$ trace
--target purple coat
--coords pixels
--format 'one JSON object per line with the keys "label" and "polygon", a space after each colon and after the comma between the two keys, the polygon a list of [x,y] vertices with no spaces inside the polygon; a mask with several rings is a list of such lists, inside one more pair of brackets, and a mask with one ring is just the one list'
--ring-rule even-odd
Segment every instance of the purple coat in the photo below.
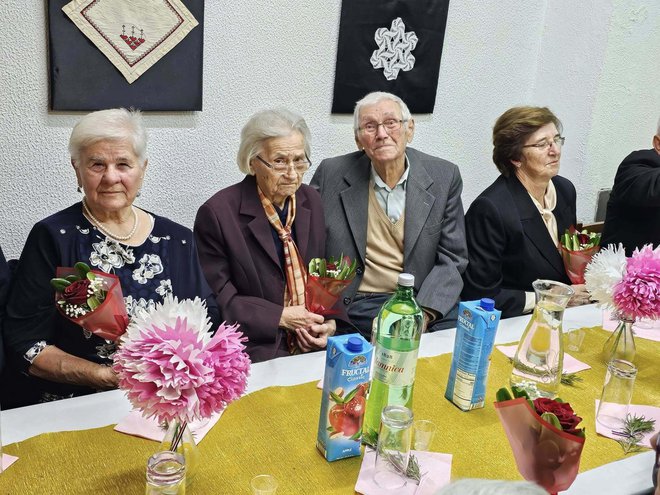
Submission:
{"label": "purple coat", "polygon": [[[280,264],[270,226],[258,196],[255,177],[249,175],[242,181],[218,192],[201,206],[196,217],[194,229],[201,265],[208,282],[214,292],[223,318],[229,323],[238,322],[248,339],[247,350],[253,362],[257,362],[288,355],[285,332],[278,327],[283,308],[285,276]],[[317,191],[302,183],[296,194],[296,216],[294,222],[297,246],[305,264],[313,257],[324,257],[325,235],[324,216],[320,197]]]}

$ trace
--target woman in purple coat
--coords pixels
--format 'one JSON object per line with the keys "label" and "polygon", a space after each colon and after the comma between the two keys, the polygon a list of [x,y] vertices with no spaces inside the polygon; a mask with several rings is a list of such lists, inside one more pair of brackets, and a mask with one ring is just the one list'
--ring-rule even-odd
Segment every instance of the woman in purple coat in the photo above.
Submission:
{"label": "woman in purple coat", "polygon": [[197,214],[194,229],[201,264],[207,280],[215,294],[223,318],[230,322],[238,322],[248,339],[247,350],[255,363],[299,351],[306,352],[326,347],[328,337],[335,333],[336,321],[310,312],[304,306],[304,278],[305,268],[310,259],[324,256],[325,236],[324,217],[319,193],[302,182],[303,175],[310,167],[310,132],[303,118],[286,109],[260,111],[252,116],[243,129],[237,159],[239,169],[247,175],[242,181],[218,192],[202,205]]}

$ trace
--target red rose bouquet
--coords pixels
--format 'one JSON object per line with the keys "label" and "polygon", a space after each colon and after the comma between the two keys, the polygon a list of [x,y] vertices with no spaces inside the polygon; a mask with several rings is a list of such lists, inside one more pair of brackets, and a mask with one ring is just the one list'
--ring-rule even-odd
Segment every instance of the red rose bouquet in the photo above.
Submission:
{"label": "red rose bouquet", "polygon": [[514,399],[506,388],[497,391],[496,411],[503,426],[515,458],[518,470],[525,479],[536,483],[552,494],[569,488],[578,474],[580,458],[585,439],[584,429],[576,427],[583,419],[575,414],[569,403],[565,403],[558,399],[538,398],[533,401],[529,400],[525,392],[514,388]]}
{"label": "red rose bouquet", "polygon": [[561,237],[560,242],[560,249],[565,269],[569,278],[573,284],[584,284],[585,280],[584,276],[586,267],[599,249],[601,234],[586,231],[578,232],[574,226],[570,226]]}
{"label": "red rose bouquet", "polygon": [[73,267],[58,267],[56,271],[56,278],[51,279],[51,284],[56,290],[56,305],[60,313],[66,318],[82,327],[86,330],[106,340],[116,341],[125,331],[129,321],[126,310],[119,280],[116,276],[92,270],[85,263],[79,262]]}
{"label": "red rose bouquet", "polygon": [[331,256],[327,261],[322,258],[313,258],[308,264],[308,274],[305,293],[306,308],[313,313],[328,316],[336,313],[332,308],[345,288],[351,283],[354,277],[357,264],[356,259],[351,262],[348,256],[341,256],[336,260]]}

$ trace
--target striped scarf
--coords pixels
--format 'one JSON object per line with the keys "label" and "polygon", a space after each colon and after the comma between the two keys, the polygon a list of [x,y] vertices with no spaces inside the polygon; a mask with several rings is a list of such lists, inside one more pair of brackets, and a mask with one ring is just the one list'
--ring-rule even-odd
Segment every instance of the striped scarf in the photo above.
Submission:
{"label": "striped scarf", "polygon": [[[286,283],[283,306],[305,305],[305,288],[307,275],[300,255],[291,233],[296,211],[296,203],[295,194],[290,196],[290,201],[285,225],[283,226],[278,214],[271,201],[263,193],[257,185],[259,196],[267,218],[269,222],[282,240],[285,264],[284,268],[286,279]],[[287,331],[287,345],[292,355],[299,352],[295,339],[295,334]]]}

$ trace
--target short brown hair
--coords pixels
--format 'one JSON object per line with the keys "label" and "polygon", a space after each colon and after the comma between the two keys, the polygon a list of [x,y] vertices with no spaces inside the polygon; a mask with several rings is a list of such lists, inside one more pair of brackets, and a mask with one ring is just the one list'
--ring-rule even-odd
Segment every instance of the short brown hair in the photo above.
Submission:
{"label": "short brown hair", "polygon": [[542,127],[553,122],[561,134],[562,125],[559,119],[546,107],[521,106],[512,108],[503,113],[497,120],[493,128],[493,160],[500,172],[505,176],[509,176],[515,167],[511,161],[521,159],[523,146],[528,137]]}

